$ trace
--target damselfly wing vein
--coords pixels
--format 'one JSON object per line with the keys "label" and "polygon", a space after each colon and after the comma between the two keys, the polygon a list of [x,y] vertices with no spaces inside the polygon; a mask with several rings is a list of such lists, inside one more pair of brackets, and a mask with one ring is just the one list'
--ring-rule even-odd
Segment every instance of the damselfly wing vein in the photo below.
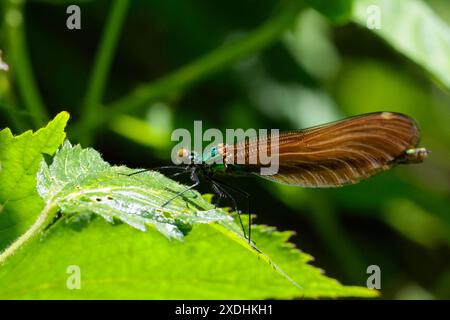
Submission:
{"label": "damselfly wing vein", "polygon": [[[282,133],[278,135],[244,141],[231,145],[226,145],[224,149],[224,162],[227,166],[229,173],[251,173],[281,183],[306,187],[336,187],[356,183],[388,169],[399,163],[410,163],[404,161],[407,151],[416,148],[420,138],[420,133],[416,123],[411,117],[388,111],[362,115],[307,129]],[[278,172],[272,175],[259,175],[261,164],[258,157],[256,162],[251,163],[250,155],[270,154],[273,142],[278,144],[278,155],[279,167]],[[417,158],[426,156],[426,151],[418,154],[414,162],[419,162]],[[245,159],[244,163],[238,163],[238,159]]]}

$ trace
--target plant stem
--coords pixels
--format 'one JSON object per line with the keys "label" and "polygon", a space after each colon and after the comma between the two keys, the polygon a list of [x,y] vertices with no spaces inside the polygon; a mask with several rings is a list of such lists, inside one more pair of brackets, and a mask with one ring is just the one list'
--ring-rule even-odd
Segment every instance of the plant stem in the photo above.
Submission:
{"label": "plant stem", "polygon": [[23,246],[28,242],[36,237],[39,233],[43,231],[46,226],[52,221],[58,211],[58,206],[50,201],[44,208],[32,226],[23,234],[18,238],[8,247],[0,255],[0,265],[2,265],[9,257],[13,255]]}
{"label": "plant stem", "polygon": [[27,112],[19,109],[16,105],[16,103],[11,91],[7,90],[9,91],[3,93],[3,95],[0,99],[0,111],[6,113],[13,126],[14,132],[18,133],[26,131],[30,126],[28,122],[24,120],[24,116],[26,116],[29,114]]}
{"label": "plant stem", "polygon": [[350,239],[346,235],[329,205],[316,195],[314,195],[310,192],[308,196],[310,209],[312,210],[311,219],[319,235],[320,234],[325,245],[328,249],[335,257],[341,267],[343,272],[349,281],[357,282],[362,280],[360,275],[365,274],[360,271],[365,270],[365,266],[361,258]]}
{"label": "plant stem", "polygon": [[265,23],[245,36],[239,39],[219,47],[211,52],[182,68],[156,81],[140,86],[126,96],[118,100],[103,108],[103,113],[92,119],[94,121],[81,123],[78,131],[85,132],[92,136],[95,130],[103,126],[117,115],[144,107],[148,103],[157,99],[163,98],[177,91],[182,90],[205,77],[214,73],[230,65],[235,62],[256,52],[266,47],[278,39],[280,34],[292,23],[303,5],[302,1],[295,0],[284,2],[275,15]]}
{"label": "plant stem", "polygon": [[24,25],[23,1],[15,1],[9,0],[5,5],[4,17],[8,38],[8,57],[10,64],[11,71],[15,76],[20,93],[23,99],[25,108],[33,115],[32,120],[36,129],[41,127],[48,119],[48,115],[41,98],[35,81],[29,56],[27,50]]}
{"label": "plant stem", "polygon": [[82,105],[82,121],[87,123],[97,116],[97,109],[101,101],[103,94],[110,67],[118,41],[120,32],[129,6],[130,0],[115,0],[110,11],[107,22],[104,28],[99,47],[95,57],[93,69],[88,82],[87,89]]}

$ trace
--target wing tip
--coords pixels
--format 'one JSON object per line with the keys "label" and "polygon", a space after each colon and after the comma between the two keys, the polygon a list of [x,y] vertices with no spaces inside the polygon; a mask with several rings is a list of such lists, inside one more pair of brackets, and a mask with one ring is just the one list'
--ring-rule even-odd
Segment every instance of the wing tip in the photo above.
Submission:
{"label": "wing tip", "polygon": [[411,130],[411,139],[410,139],[408,148],[412,149],[417,147],[420,141],[421,136],[421,132],[420,127],[415,119],[408,115],[401,113],[397,112],[385,111],[382,111],[375,113],[378,114],[382,119],[387,120],[400,120],[405,121],[410,128]]}

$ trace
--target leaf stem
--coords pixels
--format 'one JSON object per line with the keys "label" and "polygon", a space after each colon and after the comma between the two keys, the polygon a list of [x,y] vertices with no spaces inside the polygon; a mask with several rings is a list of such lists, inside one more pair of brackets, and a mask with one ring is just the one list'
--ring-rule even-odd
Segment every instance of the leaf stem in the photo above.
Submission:
{"label": "leaf stem", "polygon": [[8,92],[4,92],[2,97],[0,97],[0,110],[7,114],[8,117],[11,122],[15,132],[23,132],[27,130],[30,126],[28,122],[24,120],[24,116],[28,116],[29,114],[28,112],[20,109],[16,106],[15,98],[10,90],[6,91]]}
{"label": "leaf stem", "polygon": [[32,120],[35,127],[40,128],[48,119],[48,115],[38,89],[35,81],[29,56],[27,50],[25,33],[24,28],[24,18],[23,1],[13,1],[9,0],[5,6],[4,17],[7,32],[8,46],[8,56],[10,63],[11,71],[14,75],[26,109],[33,115]]}
{"label": "leaf stem", "polygon": [[87,122],[96,117],[97,109],[101,101],[109,72],[110,67],[119,38],[119,34],[121,30],[130,2],[129,0],[117,0],[113,2],[101,39],[101,40],[95,59],[93,69],[88,82],[86,94],[82,104],[82,117],[81,122]]}
{"label": "leaf stem", "polygon": [[21,247],[34,238],[43,231],[46,226],[52,221],[58,211],[58,207],[54,202],[49,202],[44,208],[32,226],[23,234],[18,238],[7,248],[0,254],[0,265],[4,264],[4,263],[8,258],[16,253]]}

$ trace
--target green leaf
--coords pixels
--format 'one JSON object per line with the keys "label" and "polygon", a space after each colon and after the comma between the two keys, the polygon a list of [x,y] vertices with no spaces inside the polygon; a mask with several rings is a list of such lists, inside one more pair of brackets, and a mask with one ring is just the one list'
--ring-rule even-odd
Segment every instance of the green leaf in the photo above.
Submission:
{"label": "green leaf", "polygon": [[[267,263],[255,250],[249,250],[226,234],[230,232],[217,224],[197,224],[183,242],[169,241],[157,232],[139,232],[124,224],[111,225],[90,215],[77,215],[68,220],[59,221],[44,240],[31,243],[27,251],[23,250],[14,256],[0,270],[0,298],[44,299],[247,299],[356,296],[361,297],[372,297],[377,295],[377,291],[356,287],[344,287],[334,280],[323,276],[320,270],[306,263],[312,258],[296,250],[292,245],[285,242],[291,233],[280,233],[260,226],[254,227],[254,238],[262,250],[268,251],[285,271],[291,272],[295,280],[302,284],[303,290],[295,286]],[[68,289],[67,282],[71,283],[71,266],[79,267],[80,274],[80,290]]]}
{"label": "green leaf", "polygon": [[351,17],[353,0],[335,0],[331,1],[323,0],[307,0],[306,2],[312,7],[326,16],[330,21],[337,23],[342,23],[348,21]]}
{"label": "green leaf", "polygon": [[76,214],[82,212],[90,212],[98,214],[111,223],[118,220],[142,231],[146,231],[148,226],[152,226],[167,237],[181,240],[194,224],[218,221],[225,225],[234,232],[239,233],[239,229],[232,218],[223,210],[215,210],[212,205],[204,200],[198,192],[190,191],[184,197],[178,197],[165,206],[162,206],[185,187],[155,171],[143,172],[132,176],[128,174],[138,172],[125,167],[111,166],[103,160],[98,152],[89,148],[83,149],[78,145],[74,147],[67,141],[54,157],[53,162],[49,167],[44,160],[38,173],[38,192],[47,204],[55,202],[64,214]]}
{"label": "green leaf", "polygon": [[0,252],[9,244],[28,229],[35,219],[43,206],[43,202],[36,191],[36,173],[43,158],[42,154],[53,155],[65,138],[64,128],[69,118],[69,114],[65,112],[61,112],[45,128],[41,129],[36,132],[28,131],[18,136],[13,136],[9,129],[0,130]]}
{"label": "green leaf", "polygon": [[410,59],[418,64],[433,75],[448,88],[450,88],[450,29],[448,25],[422,1],[418,0],[402,1],[380,0],[357,0],[354,5],[353,20],[366,28],[379,18],[381,28],[372,30],[396,49]]}

